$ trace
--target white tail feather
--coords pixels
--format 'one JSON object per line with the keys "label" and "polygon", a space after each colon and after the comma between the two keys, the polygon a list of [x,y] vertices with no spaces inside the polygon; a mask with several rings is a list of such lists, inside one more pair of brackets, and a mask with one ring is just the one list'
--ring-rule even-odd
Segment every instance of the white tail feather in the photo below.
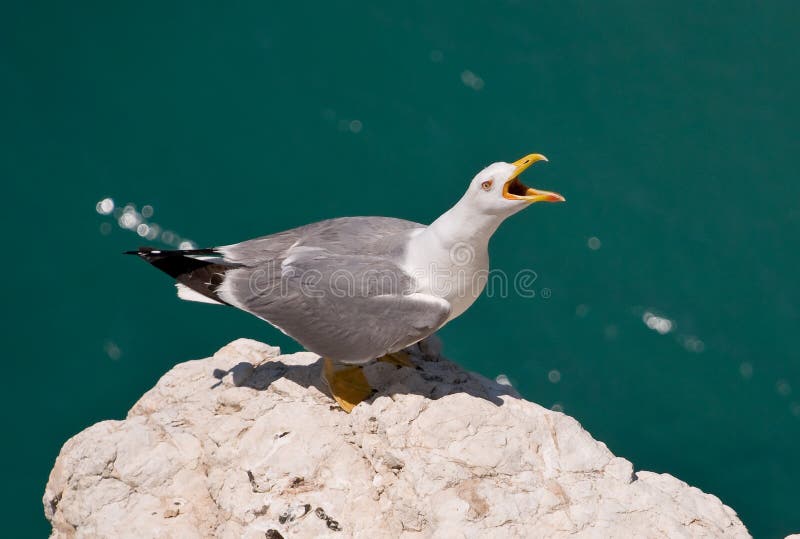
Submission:
{"label": "white tail feather", "polygon": [[178,297],[183,300],[190,301],[213,304],[221,305],[223,304],[210,298],[180,283],[176,283]]}

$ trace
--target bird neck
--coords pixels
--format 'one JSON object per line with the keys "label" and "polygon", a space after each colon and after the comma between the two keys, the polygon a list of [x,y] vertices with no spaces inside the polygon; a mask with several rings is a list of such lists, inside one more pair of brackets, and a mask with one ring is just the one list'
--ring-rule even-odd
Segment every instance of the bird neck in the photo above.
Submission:
{"label": "bird neck", "polygon": [[435,241],[444,247],[448,248],[458,243],[466,243],[476,248],[486,248],[491,237],[503,220],[503,216],[488,214],[478,211],[470,205],[469,201],[462,198],[458,203],[438,218],[425,230],[424,235],[428,236],[426,240]]}

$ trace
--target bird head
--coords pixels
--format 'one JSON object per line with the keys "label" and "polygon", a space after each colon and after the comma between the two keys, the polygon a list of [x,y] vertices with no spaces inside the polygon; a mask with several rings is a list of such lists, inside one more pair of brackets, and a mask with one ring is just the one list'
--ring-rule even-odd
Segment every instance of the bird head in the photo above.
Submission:
{"label": "bird head", "polygon": [[546,157],[540,154],[530,154],[512,163],[500,162],[491,164],[478,173],[472,181],[466,194],[469,204],[484,213],[502,216],[508,216],[515,213],[536,202],[564,202],[565,198],[559,194],[529,187],[520,181],[519,177],[522,172],[538,161],[547,161]]}

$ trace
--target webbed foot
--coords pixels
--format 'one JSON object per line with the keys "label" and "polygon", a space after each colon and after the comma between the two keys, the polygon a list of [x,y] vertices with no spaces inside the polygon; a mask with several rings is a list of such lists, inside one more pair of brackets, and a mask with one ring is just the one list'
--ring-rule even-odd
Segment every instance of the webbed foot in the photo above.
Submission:
{"label": "webbed foot", "polygon": [[388,354],[377,359],[377,361],[381,361],[400,366],[414,368],[415,366],[409,357],[411,357],[409,353],[401,349],[400,351]]}
{"label": "webbed foot", "polygon": [[361,366],[349,366],[336,364],[325,357],[324,361],[323,376],[333,397],[345,412],[350,413],[355,406],[372,395],[373,391],[366,378]]}

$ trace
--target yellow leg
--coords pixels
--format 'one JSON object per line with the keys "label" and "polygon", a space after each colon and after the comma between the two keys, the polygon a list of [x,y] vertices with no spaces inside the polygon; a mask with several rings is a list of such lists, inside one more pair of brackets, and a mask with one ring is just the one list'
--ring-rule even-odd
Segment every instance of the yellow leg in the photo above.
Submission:
{"label": "yellow leg", "polygon": [[414,368],[415,366],[410,359],[410,355],[403,350],[397,352],[391,353],[377,359],[379,361],[385,362],[396,365],[405,367],[409,367]]}
{"label": "yellow leg", "polygon": [[343,410],[348,413],[359,403],[369,397],[373,391],[366,378],[361,367],[355,366],[344,366],[336,365],[329,359],[325,358],[323,375],[333,397]]}

